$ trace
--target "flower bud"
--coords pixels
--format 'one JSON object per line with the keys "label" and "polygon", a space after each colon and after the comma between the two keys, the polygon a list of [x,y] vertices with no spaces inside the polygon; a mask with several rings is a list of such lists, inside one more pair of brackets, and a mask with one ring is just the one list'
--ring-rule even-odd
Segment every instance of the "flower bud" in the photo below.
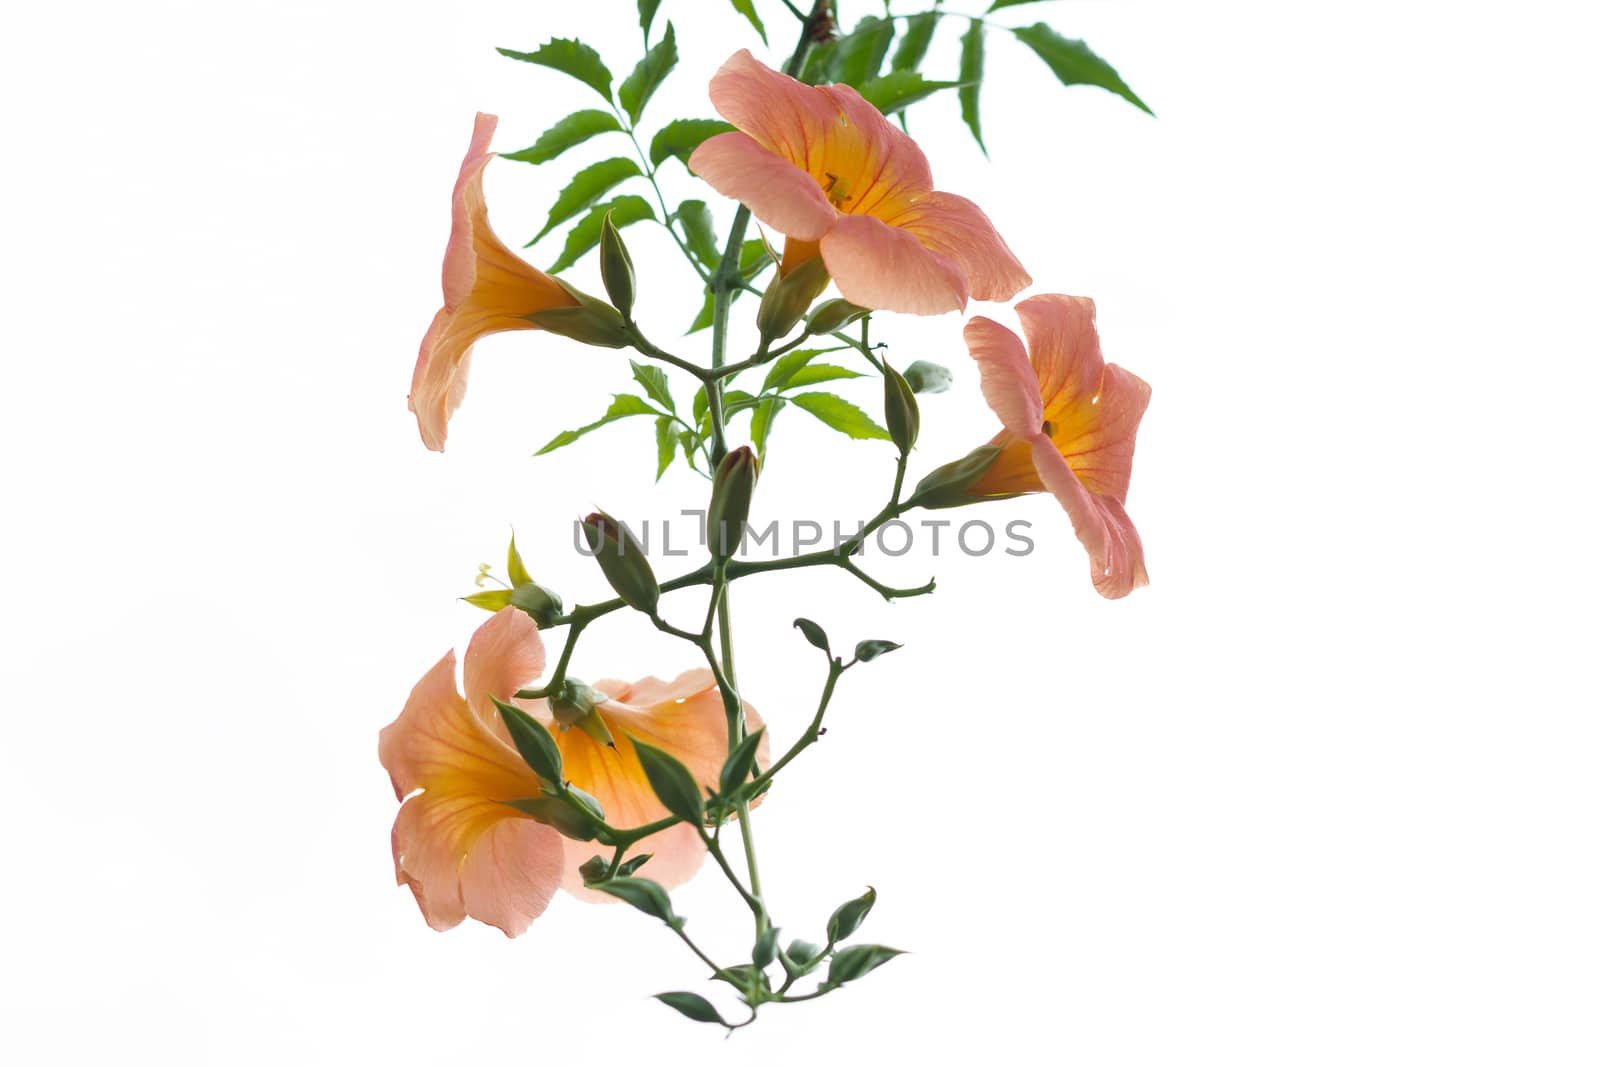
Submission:
{"label": "flower bud", "polygon": [[949,369],[941,365],[923,360],[916,360],[904,370],[904,378],[916,394],[935,394],[947,391],[953,382],[953,375]]}
{"label": "flower bud", "polygon": [[839,330],[869,313],[870,309],[861,307],[841,298],[835,298],[820,304],[811,314],[808,320],[807,333],[814,335],[832,333]]}
{"label": "flower bud", "polygon": [[614,739],[603,717],[596,709],[610,698],[577,679],[567,679],[558,692],[550,695],[546,700],[552,716],[559,729],[565,730],[576,727],[602,745],[615,747]]}
{"label": "flower bud", "polygon": [[749,446],[742,446],[725,455],[714,473],[712,498],[707,511],[707,535],[713,559],[727,559],[734,555],[741,544],[749,514],[752,496],[759,472],[759,460]]}
{"label": "flower bud", "polygon": [[564,605],[559,595],[534,582],[527,582],[516,587],[510,594],[509,603],[529,615],[541,630],[547,628],[564,612]]}
{"label": "flower bud", "polygon": [[757,314],[757,325],[763,339],[770,340],[783,337],[793,328],[828,283],[828,273],[820,257],[814,257],[799,264],[787,274],[774,280],[764,293]]}
{"label": "flower bud", "polygon": [[609,863],[601,856],[595,855],[580,865],[579,870],[580,875],[585,883],[597,882],[605,878],[610,869]]}
{"label": "flower bud", "polygon": [[628,347],[631,343],[623,317],[614,307],[582,291],[560,279],[554,280],[579,303],[577,307],[556,307],[533,312],[527,316],[528,320],[549,332],[593,346],[613,348]]}
{"label": "flower bud", "polygon": [[1001,452],[1001,445],[986,445],[975,449],[963,458],[935,469],[920,481],[905,506],[932,509],[950,508],[978,502],[979,498],[967,494],[968,488],[986,473],[994,464]]}
{"label": "flower bud", "polygon": [[582,528],[587,542],[611,586],[624,601],[637,610],[654,616],[659,600],[659,586],[642,547],[627,528],[603,512],[594,512],[582,521]]}
{"label": "flower bud", "polygon": [[918,405],[912,390],[905,378],[885,361],[883,366],[884,378],[886,427],[892,440],[903,456],[908,454],[916,441],[920,430],[920,415]]}
{"label": "flower bud", "polygon": [[600,262],[602,277],[608,295],[617,309],[625,319],[631,316],[635,293],[635,274],[631,257],[612,218],[612,213],[608,212],[602,222],[600,246]]}

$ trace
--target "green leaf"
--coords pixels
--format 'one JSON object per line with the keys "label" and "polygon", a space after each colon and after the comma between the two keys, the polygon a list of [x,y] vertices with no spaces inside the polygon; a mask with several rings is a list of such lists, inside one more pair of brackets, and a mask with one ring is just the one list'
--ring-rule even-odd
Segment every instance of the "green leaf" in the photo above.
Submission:
{"label": "green leaf", "polygon": [[891,62],[891,71],[913,71],[919,68],[926,54],[940,16],[939,11],[928,11],[910,17],[907,21],[905,32]]}
{"label": "green leaf", "polygon": [[858,643],[855,650],[855,658],[862,663],[869,662],[886,653],[904,647],[897,643],[879,639],[865,640]]}
{"label": "green leaf", "polygon": [[854,439],[874,439],[889,440],[889,433],[876,423],[859,408],[834,394],[816,392],[794,395],[789,398],[791,402],[812,414],[826,425]]}
{"label": "green leaf", "polygon": [[705,998],[690,992],[668,992],[654,995],[654,998],[673,1008],[686,1017],[694,1021],[719,1024],[725,1027],[730,1026]]}
{"label": "green leaf", "polygon": [[548,271],[553,274],[566,270],[599,243],[606,215],[611,215],[613,225],[620,229],[639,221],[656,218],[654,210],[647,201],[638,195],[626,194],[595,206],[569,231],[561,254]]}
{"label": "green leaf", "polygon": [[640,363],[630,358],[629,362],[635,380],[642,386],[650,399],[654,400],[669,412],[675,412],[675,407],[665,374],[659,367]]}
{"label": "green leaf", "polygon": [[782,397],[768,396],[761,399],[753,410],[750,432],[752,444],[756,447],[758,455],[764,461],[767,444],[770,434],[772,424],[786,402]]}
{"label": "green leaf", "polygon": [[631,394],[617,394],[606,412],[600,419],[574,430],[562,431],[534,455],[543,455],[570,444],[592,431],[619,419],[637,415],[658,415],[662,414],[642,398]]}
{"label": "green leaf", "polygon": [[831,652],[828,639],[823,629],[813,621],[802,617],[795,619],[793,625],[800,630],[809,643],[831,655]]}
{"label": "green leaf", "polygon": [[674,429],[675,423],[670,417],[662,416],[656,420],[657,462],[656,481],[658,482],[671,465],[675,457],[678,444]]}
{"label": "green leaf", "polygon": [[674,215],[682,223],[689,249],[707,269],[714,271],[720,262],[720,256],[712,213],[704,201],[694,199],[682,201]]}
{"label": "green leaf", "polygon": [[822,955],[823,947],[807,941],[796,939],[784,950],[783,957],[786,970],[790,970],[789,963],[795,964],[792,973],[804,974]]}
{"label": "green leaf", "polygon": [[516,152],[502,154],[506,159],[538,164],[555,159],[569,149],[603,133],[621,131],[621,126],[613,115],[603,111],[590,109],[576,112],[562,119],[542,134],[532,146]]}
{"label": "green leaf", "polygon": [[836,952],[830,961],[826,983],[826,987],[835,987],[859,978],[904,952],[879,945],[858,945]]}
{"label": "green leaf", "polygon": [[985,13],[990,13],[1005,8],[1030,3],[1042,2],[1040,0],[995,0]]}
{"label": "green leaf", "polygon": [[981,150],[987,155],[987,151],[982,135],[979,108],[979,96],[984,70],[984,27],[982,22],[974,20],[961,40],[961,47],[958,78],[961,84],[958,93],[962,120],[968,127]]}
{"label": "green leaf", "polygon": [[712,292],[707,288],[701,309],[685,333],[689,335],[707,328],[712,325],[714,314],[714,298]]}
{"label": "green leaf", "polygon": [[724,398],[723,411],[725,420],[747,409],[754,407],[759,398],[743,390],[730,389],[724,391]]}
{"label": "green leaf", "polygon": [[763,392],[770,391],[783,388],[797,371],[819,355],[824,354],[824,349],[804,349],[790,352],[778,358],[769,369],[762,387]]}
{"label": "green leaf", "polygon": [[959,87],[962,83],[954,81],[929,81],[919,73],[908,71],[893,71],[884,76],[870,80],[860,87],[861,96],[885,115],[894,114],[942,90]]}
{"label": "green leaf", "polygon": [[755,766],[757,753],[764,729],[748,735],[742,739],[729,755],[722,768],[719,778],[719,792],[725,796],[731,794],[748,780]]}
{"label": "green leaf", "polygon": [[692,404],[692,415],[696,424],[707,418],[709,411],[709,399],[705,387],[701,386],[694,398]]}
{"label": "green leaf", "polygon": [[505,589],[494,589],[480,592],[462,597],[462,600],[472,605],[492,612],[497,611],[509,605],[513,590]]}
{"label": "green leaf", "polygon": [[669,158],[676,158],[686,165],[689,157],[700,144],[712,136],[734,130],[732,124],[716,119],[677,119],[668,123],[659,130],[652,139],[649,154],[652,165],[658,167]]}
{"label": "green leaf", "polygon": [[876,891],[870,886],[866,893],[860,897],[847,902],[834,911],[828,922],[827,932],[830,943],[838,943],[850,937],[859,927],[876,902]]}
{"label": "green leaf", "polygon": [[516,546],[514,533],[509,543],[507,564],[509,577],[514,587],[531,583],[533,579],[526,569],[524,562]]}
{"label": "green leaf", "polygon": [[653,853],[642,853],[623,862],[618,868],[618,875],[624,877],[630,876],[652,858]]}
{"label": "green leaf", "polygon": [[631,121],[636,125],[651,97],[678,62],[674,28],[670,20],[662,40],[648,51],[618,88],[618,99]]}
{"label": "green leaf", "polygon": [[811,364],[798,369],[781,388],[790,389],[836,380],[857,378],[864,376],[859,372],[833,364]]}
{"label": "green leaf", "polygon": [[1083,41],[1064,38],[1043,22],[1028,27],[1013,29],[1015,36],[1034,51],[1047,65],[1063,85],[1085,84],[1099,87],[1118,95],[1148,114],[1154,114],[1149,108],[1120,77],[1114,69],[1091,50]]}
{"label": "green leaf", "polygon": [[[765,241],[758,239],[747,240],[741,248],[740,259],[741,274],[748,280],[773,261]],[[739,295],[736,291],[735,296]]]}
{"label": "green leaf", "polygon": [[638,0],[639,24],[647,42],[654,18],[660,6],[661,0]]}
{"label": "green leaf", "polygon": [[540,778],[554,786],[560,786],[562,779],[562,758],[559,748],[547,729],[519,708],[491,697],[499,711],[514,744],[524,761]]}
{"label": "green leaf", "polygon": [[703,799],[700,788],[693,775],[679,760],[664,751],[634,739],[635,750],[652,790],[669,812],[692,824],[699,824],[703,817]]}
{"label": "green leaf", "polygon": [[765,968],[773,962],[777,955],[777,943],[780,931],[777,927],[767,927],[758,937],[752,951],[752,963],[758,968]]}
{"label": "green leaf", "polygon": [[615,186],[630,178],[643,175],[636,161],[623,157],[614,157],[591,165],[578,172],[558,196],[550,211],[546,224],[528,245],[536,243],[558,225],[572,218],[595,203]]}
{"label": "green leaf", "polygon": [[879,74],[894,35],[893,21],[866,15],[853,31],[837,40],[830,59],[830,81],[858,87]]}
{"label": "green leaf", "polygon": [[658,883],[647,879],[631,877],[617,877],[591,887],[623,900],[634,907],[671,925],[675,925],[681,922],[673,912],[668,894]]}
{"label": "green leaf", "polygon": [[753,0],[732,0],[733,7],[749,21],[759,34],[764,44],[768,43],[764,25],[755,10]]}
{"label": "green leaf", "polygon": [[588,85],[608,101],[612,99],[611,88],[612,76],[595,50],[579,41],[555,38],[531,53],[498,48],[499,53],[510,58],[543,66],[560,71]]}

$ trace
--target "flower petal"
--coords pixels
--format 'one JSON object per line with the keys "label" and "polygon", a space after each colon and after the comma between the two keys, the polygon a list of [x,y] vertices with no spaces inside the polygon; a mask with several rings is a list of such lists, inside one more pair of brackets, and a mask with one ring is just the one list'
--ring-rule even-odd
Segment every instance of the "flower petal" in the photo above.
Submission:
{"label": "flower petal", "polygon": [[1149,583],[1144,566],[1142,544],[1132,523],[1118,500],[1090,493],[1077,478],[1050,440],[1041,437],[1033,443],[1034,460],[1041,480],[1067,512],[1079,540],[1089,554],[1091,577],[1096,589],[1103,596],[1113,599],[1125,596],[1135,588]]}
{"label": "flower petal", "polygon": [[[651,879],[670,889],[682,884],[695,875],[704,863],[706,850],[694,827],[680,823],[641,840],[627,850],[624,857],[629,859],[648,853],[651,857],[639,871],[639,876]],[[617,897],[585,887],[579,868],[590,857],[600,854],[609,861],[611,850],[599,848],[592,842],[566,840],[566,854],[562,888],[577,898],[589,903],[614,903]]]}
{"label": "flower petal", "polygon": [[1038,383],[1020,338],[1005,326],[983,316],[976,316],[969,321],[964,330],[964,337],[971,356],[978,362],[981,387],[986,401],[998,417],[1006,431],[1024,440],[1031,441],[1040,436],[1044,416]]}
{"label": "flower petal", "polygon": [[545,666],[545,652],[536,624],[529,615],[517,608],[509,606],[498,611],[475,631],[467,649],[464,666],[464,680],[467,697],[473,711],[483,723],[499,736],[504,736],[497,727],[503,726],[498,712],[490,697],[506,702],[521,687],[538,679]]}
{"label": "flower petal", "polygon": [[919,198],[896,215],[885,220],[910,232],[932,251],[948,256],[965,272],[972,298],[989,301],[1007,300],[1031,283],[1032,279],[1000,236],[989,219],[977,205],[963,197],[943,192],[931,192]]}
{"label": "flower petal", "polygon": [[931,251],[909,232],[889,226],[874,216],[845,214],[821,240],[822,257],[842,296],[856,305],[875,309],[929,315],[964,309],[968,294],[966,278],[955,262],[947,256]]}
{"label": "flower petal", "polygon": [[498,820],[478,838],[460,867],[460,889],[466,912],[475,919],[501,929],[508,937],[519,936],[546,908],[561,884],[566,855],[564,837],[549,827],[524,818],[514,817]]}
{"label": "flower petal", "polygon": [[811,176],[784,158],[769,151],[743,132],[729,132],[709,138],[697,148],[688,161],[689,169],[723,195],[745,204],[760,222],[784,234],[807,240],[818,240],[832,224],[837,215],[820,186]]}
{"label": "flower petal", "polygon": [[456,317],[448,308],[440,308],[423,339],[413,376],[407,407],[416,415],[420,434],[426,447],[434,451],[443,451],[449,419],[459,407],[464,397],[471,354],[472,337],[451,329]]}
{"label": "flower petal", "polygon": [[482,187],[482,173],[494,155],[487,150],[497,124],[497,117],[480,112],[476,115],[471,142],[462,163],[452,195],[452,228],[444,259],[442,283],[446,308],[456,308],[468,299],[474,283],[476,254],[474,237],[481,231],[488,231],[487,209]]}

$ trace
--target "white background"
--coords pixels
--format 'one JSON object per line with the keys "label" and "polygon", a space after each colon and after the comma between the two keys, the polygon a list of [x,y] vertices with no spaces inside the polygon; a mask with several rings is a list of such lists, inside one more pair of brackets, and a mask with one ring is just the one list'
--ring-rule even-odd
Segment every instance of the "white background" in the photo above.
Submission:
{"label": "white background", "polygon": [[[676,943],[636,912],[560,900],[517,942],[476,924],[435,935],[392,881],[387,836],[395,805],[374,747],[416,678],[484,617],[454,601],[515,528],[536,574],[575,601],[601,596],[599,576],[570,550],[570,520],[598,503],[631,519],[698,501],[704,485],[680,469],[654,487],[648,425],[625,425],[549,458],[529,455],[556,431],[592,418],[629,379],[621,356],[523,333],[483,343],[445,455],[424,451],[404,402],[418,340],[436,306],[450,190],[477,108],[503,116],[496,148],[521,149],[560,114],[595,103],[576,82],[493,54],[580,32],[623,74],[638,49],[633,3],[64,3],[10,14],[0,74],[5,295],[3,664],[0,1043],[11,1063],[314,1064],[645,1060],[660,1063],[994,1059],[1083,1064],[1592,1064],[1600,1060],[1593,507],[1596,243],[1593,32],[1574,5],[1053,4],[1001,14],[1014,25],[1045,16],[1113,61],[1160,119],[1087,87],[1063,92],[1019,45],[991,40],[985,163],[944,98],[913,112],[941,187],[979,198],[1045,290],[1096,296],[1106,354],[1154,384],[1130,497],[1154,584],[1117,604],[1096,598],[1064,516],[1045,498],[993,506],[984,517],[1033,521],[1035,555],[871,560],[887,581],[941,580],[934,598],[886,605],[841,575],[757,579],[738,588],[741,674],[781,744],[801,730],[821,671],[787,620],[809,614],[844,642],[890,636],[908,647],[846,678],[827,739],[788,773],[757,818],[769,895],[789,935],[815,937],[830,909],[870,882],[882,898],[861,936],[913,950],[849,991],[768,1015],[727,1042],[646,999],[665,988],[713,989]],[[785,413],[760,501],[772,517],[854,518],[877,508],[891,462],[888,446],[847,442]],[[951,364],[958,389],[926,401],[919,473],[992,432],[954,317],[880,325],[895,357]],[[707,113],[704,80],[751,33],[726,4],[667,0],[684,61],[646,120]],[[571,171],[605,151],[598,142],[544,168],[497,162],[487,186],[496,227],[519,245]],[[574,663],[582,676],[669,674],[692,664],[672,641],[623,622],[597,629]],[[671,344],[698,302],[660,234],[633,229],[646,325]],[[748,934],[723,886],[707,875],[676,895],[694,930],[722,956],[744,953]],[[928,67],[953,72],[957,27],[945,25]],[[778,50],[792,37],[782,6],[763,2]],[[592,260],[573,276],[598,291]]]}

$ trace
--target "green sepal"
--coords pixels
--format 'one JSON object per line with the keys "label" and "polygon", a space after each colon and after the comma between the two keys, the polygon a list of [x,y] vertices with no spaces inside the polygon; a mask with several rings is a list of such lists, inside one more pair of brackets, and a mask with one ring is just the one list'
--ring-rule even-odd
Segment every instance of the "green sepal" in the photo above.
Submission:
{"label": "green sepal", "polygon": [[493,589],[479,592],[462,597],[462,600],[476,607],[493,612],[500,610],[509,604],[513,591],[508,589]]}
{"label": "green sepal", "polygon": [[635,750],[650,786],[657,797],[670,813],[692,824],[699,825],[703,818],[704,802],[700,787],[693,775],[679,760],[664,751],[633,738]]}
{"label": "green sepal", "polygon": [[533,582],[533,578],[527,570],[523,559],[516,545],[514,533],[509,542],[507,557],[507,564],[508,574],[513,587]]}
{"label": "green sepal", "polygon": [[597,826],[582,812],[575,809],[563,798],[552,796],[508,800],[503,802],[543,824],[551,827],[567,838],[579,841],[592,841],[598,836]]}
{"label": "green sepal", "polygon": [[1002,450],[1000,445],[985,445],[975,449],[960,459],[940,466],[919,481],[905,505],[906,510],[917,507],[933,510],[977,503],[984,499],[968,495],[968,489],[994,465]]}
{"label": "green sepal", "polygon": [[827,933],[830,944],[836,944],[850,937],[860,926],[876,902],[876,891],[870,886],[866,893],[841,905],[834,912],[827,923]]}
{"label": "green sepal", "polygon": [[807,941],[796,939],[780,952],[778,958],[787,975],[792,979],[800,977],[812,970],[823,957],[823,947]]}
{"label": "green sepal", "polygon": [[660,885],[652,880],[634,877],[616,877],[597,884],[594,888],[624,901],[639,910],[672,926],[680,925],[682,920],[674,914],[668,894]]}
{"label": "green sepal", "polygon": [[719,778],[719,793],[725,796],[731,795],[749,780],[756,763],[757,753],[764,732],[764,728],[746,736],[734,748],[723,765]]}
{"label": "green sepal", "polygon": [[547,728],[516,706],[491,697],[499,711],[514,744],[524,761],[544,782],[559,788],[562,782],[563,763],[559,747]]}
{"label": "green sepal", "polygon": [[623,877],[631,876],[635,872],[652,858],[653,853],[644,853],[625,860],[618,868],[618,876]]}

